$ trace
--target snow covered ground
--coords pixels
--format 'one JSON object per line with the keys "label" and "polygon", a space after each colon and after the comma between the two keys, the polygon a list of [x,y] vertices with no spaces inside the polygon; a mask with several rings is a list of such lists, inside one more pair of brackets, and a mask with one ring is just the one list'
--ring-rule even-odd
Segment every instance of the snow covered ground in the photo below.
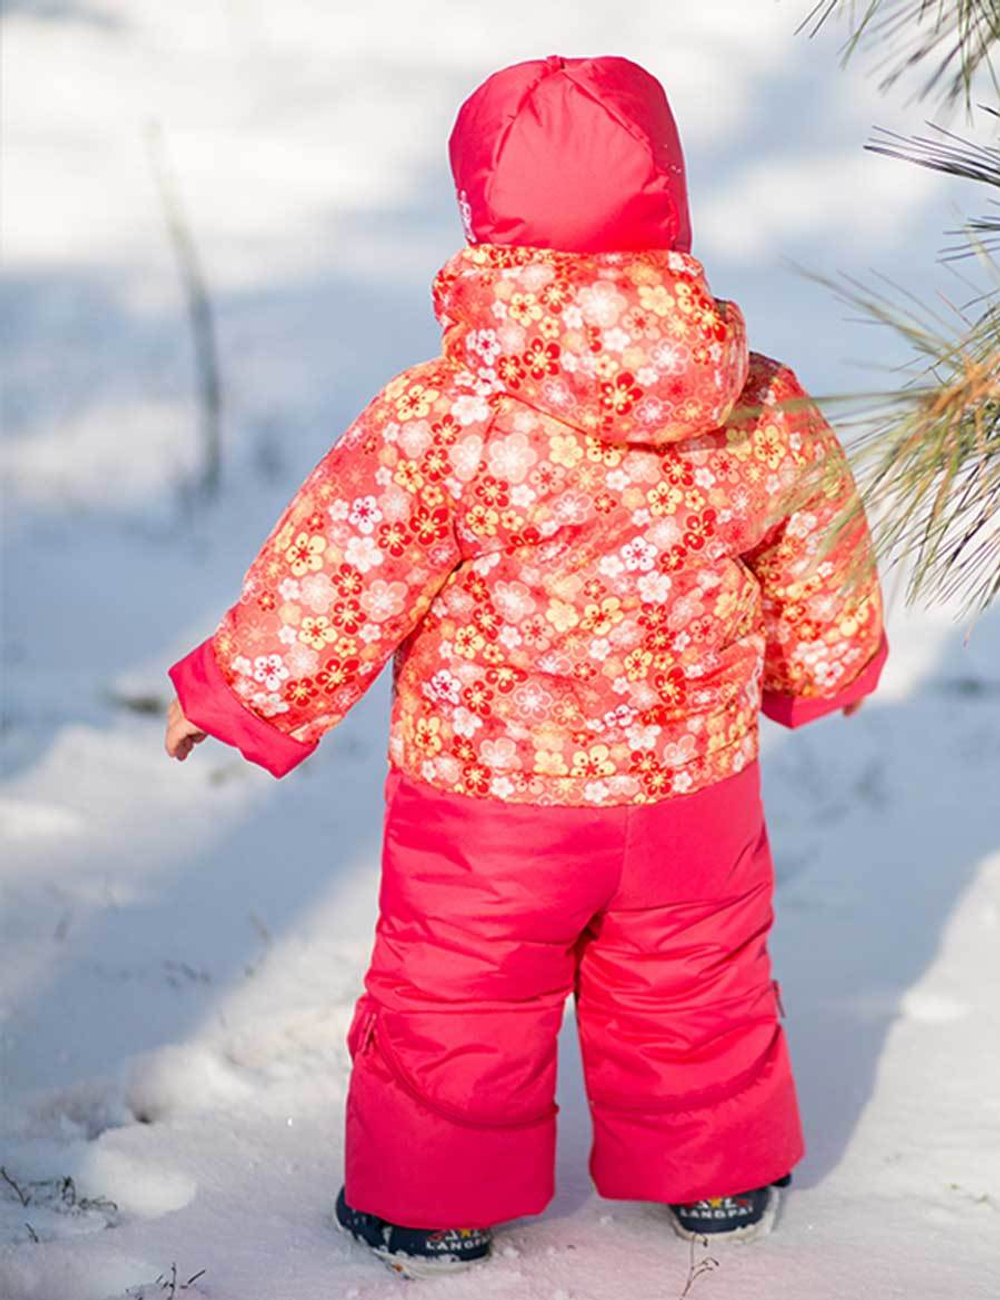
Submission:
{"label": "snow covered ground", "polygon": [[[211,630],[281,506],[332,440],[386,377],[437,348],[428,281],[460,241],[443,146],[457,103],[494,65],[542,53],[622,52],[645,62],[667,83],[689,152],[696,247],[717,290],[742,301],[758,348],[789,359],[817,393],[858,381],[849,356],[891,360],[886,340],[859,334],[825,292],[782,266],[786,254],[826,272],[879,270],[960,291],[929,271],[958,203],[975,212],[979,196],[859,150],[871,122],[917,130],[919,113],[877,99],[860,71],[836,72],[834,41],[792,36],[798,6],[757,1],[607,13],[603,4],[505,4],[502,17],[470,4],[178,3],[10,2],[5,43],[6,307],[4,692],[0,896],[0,1295],[5,1300],[157,1300],[171,1294],[217,1300],[383,1300],[404,1287],[331,1228],[347,1073],[344,1033],[368,952],[375,908],[388,683],[382,680],[309,762],[280,783],[210,740],[181,766],[161,751],[168,664]],[[428,1295],[520,1300],[695,1300],[996,1300],[1000,1273],[1000,612],[980,620],[967,644],[949,612],[907,613],[894,600],[886,687],[854,720],[831,719],[794,735],[766,728],[765,782],[780,881],[774,945],[810,1146],[776,1234],[758,1247],[719,1251],[717,1268],[673,1238],[655,1207],[598,1201],[586,1176],[588,1126],[569,1014],[561,1080],[560,1194],[544,1217],[503,1228],[489,1266],[424,1288]],[[160,122],[214,290],[226,397],[226,488],[216,505],[196,509],[180,489],[198,460],[185,319],[142,139],[146,121]]]}

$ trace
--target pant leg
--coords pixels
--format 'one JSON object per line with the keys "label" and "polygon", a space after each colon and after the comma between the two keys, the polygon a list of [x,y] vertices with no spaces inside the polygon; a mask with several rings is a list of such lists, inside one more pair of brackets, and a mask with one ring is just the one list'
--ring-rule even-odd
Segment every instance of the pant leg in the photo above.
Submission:
{"label": "pant leg", "polygon": [[803,1143],[792,1076],[767,949],[767,935],[772,923],[773,870],[760,796],[757,764],[748,770],[700,792],[630,809],[621,887],[591,927],[582,948],[577,988],[577,1014],[594,1129],[591,1171],[600,1194],[613,1198],[681,1202],[744,1191],[781,1177],[802,1157]]}
{"label": "pant leg", "polygon": [[484,1226],[543,1210],[553,1194],[557,1038],[566,997],[575,982],[575,943],[590,917],[613,894],[621,871],[625,810],[596,818],[591,809],[502,804],[439,791],[394,769],[388,777],[382,884],[374,953],[348,1039],[354,1063],[347,1104],[345,1181],[348,1203],[394,1222],[413,1227]]}

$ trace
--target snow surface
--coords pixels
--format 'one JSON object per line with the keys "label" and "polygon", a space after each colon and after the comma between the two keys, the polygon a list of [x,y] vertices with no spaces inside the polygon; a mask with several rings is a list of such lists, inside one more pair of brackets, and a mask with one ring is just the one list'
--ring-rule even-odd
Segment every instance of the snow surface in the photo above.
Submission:
{"label": "snow surface", "polygon": [[[980,196],[859,150],[871,122],[918,130],[913,111],[878,99],[860,71],[837,73],[834,40],[794,38],[795,5],[661,3],[650,10],[508,1],[501,17],[471,4],[158,3],[10,2],[6,38],[6,352],[4,708],[0,804],[4,857],[0,886],[0,1165],[0,1298],[15,1300],[163,1300],[175,1265],[179,1295],[224,1300],[384,1300],[405,1287],[330,1226],[341,1170],[346,1028],[369,950],[375,913],[388,684],[382,680],[308,763],[280,783],[211,740],[180,766],[161,751],[168,665],[212,629],[284,501],[384,379],[438,347],[427,292],[432,273],[460,243],[443,146],[457,103],[493,65],[543,53],[623,52],[644,61],[667,83],[689,152],[696,245],[716,289],[744,305],[756,346],[791,361],[814,392],[857,382],[845,356],[892,360],[888,340],[859,334],[825,292],[782,266],[785,253],[827,272],[929,268],[958,202],[975,212]],[[587,1180],[588,1125],[569,1013],[562,1068],[559,1193],[546,1215],[499,1230],[494,1260],[471,1274],[421,1285],[427,1295],[529,1300],[703,1300],[996,1300],[1000,1271],[1000,615],[983,617],[967,643],[949,611],[906,613],[894,598],[886,686],[854,720],[831,719],[795,735],[765,728],[764,778],[779,880],[774,947],[810,1147],[775,1234],[760,1245],[717,1252],[717,1268],[671,1235],[657,1207],[599,1201]],[[181,487],[197,461],[186,322],[142,141],[146,121],[159,120],[214,289],[226,396],[226,487],[218,503],[200,508]]]}

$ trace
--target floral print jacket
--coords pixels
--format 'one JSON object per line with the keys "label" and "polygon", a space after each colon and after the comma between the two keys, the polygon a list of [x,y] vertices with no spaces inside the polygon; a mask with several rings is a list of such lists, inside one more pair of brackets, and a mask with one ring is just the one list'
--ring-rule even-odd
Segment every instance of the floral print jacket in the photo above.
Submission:
{"label": "floral print jacket", "polygon": [[[435,313],[443,328],[442,355],[392,378],[312,470],[275,525],[245,576],[240,596],[208,639],[168,670],[188,719],[280,777],[306,758],[394,656],[389,760],[412,776],[451,792],[501,801],[602,806],[644,802],[694,791],[742,769],[757,756],[759,710],[791,726],[840,708],[874,689],[886,652],[881,601],[869,535],[848,464],[836,437],[788,367],[748,350],[739,307],[711,296],[701,264],[690,254],[667,250],[586,254],[482,244],[461,249],[438,271],[433,288]],[[847,526],[830,530],[852,505],[858,507]]]}

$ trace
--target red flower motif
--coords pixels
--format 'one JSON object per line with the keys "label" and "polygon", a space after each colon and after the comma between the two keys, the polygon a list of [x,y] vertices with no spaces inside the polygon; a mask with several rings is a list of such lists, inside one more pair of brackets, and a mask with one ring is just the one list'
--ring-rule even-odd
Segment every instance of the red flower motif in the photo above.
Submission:
{"label": "red flower motif", "polygon": [[658,567],[663,571],[668,573],[676,571],[682,567],[687,553],[687,548],[682,545],[676,545],[660,553],[657,561]]}
{"label": "red flower motif", "polygon": [[490,640],[496,640],[502,620],[493,606],[480,606],[474,613],[472,621],[474,626]]}
{"label": "red flower motif", "polygon": [[444,447],[432,445],[428,450],[420,462],[420,470],[431,482],[438,482],[445,478],[450,473],[451,467],[450,459]]}
{"label": "red flower motif", "polygon": [[663,456],[661,461],[663,476],[669,485],[678,488],[688,488],[694,486],[694,471],[692,466],[680,458],[677,453],[673,452]]}
{"label": "red flower motif", "polygon": [[453,415],[447,414],[438,421],[432,424],[432,432],[443,445],[452,445],[457,439],[461,431],[461,427]]}
{"label": "red flower motif", "polygon": [[480,716],[488,716],[491,712],[491,703],[495,692],[482,682],[477,682],[463,689],[461,694],[463,701],[470,711]]}
{"label": "red flower motif", "polygon": [[692,550],[702,550],[709,539],[715,532],[716,513],[714,509],[708,508],[698,514],[691,514],[687,516],[683,539],[686,546]]}
{"label": "red flower motif", "polygon": [[327,693],[331,693],[347,683],[360,666],[360,660],[356,658],[342,660],[330,657],[316,675],[315,681],[318,686]]}
{"label": "red flower motif", "polygon": [[524,365],[533,378],[541,379],[548,375],[556,375],[559,371],[559,359],[561,350],[558,344],[553,341],[547,342],[539,338],[534,338],[523,354]]}
{"label": "red flower motif", "polygon": [[463,778],[467,791],[479,795],[485,795],[488,791],[491,778],[490,769],[482,764],[476,763],[469,763],[463,769]]}
{"label": "red flower motif", "polygon": [[332,582],[339,595],[344,598],[360,595],[364,587],[363,577],[358,570],[347,564],[341,564],[337,572],[332,575]]}
{"label": "red flower motif", "polygon": [[684,672],[679,666],[675,666],[664,674],[657,674],[654,678],[654,686],[664,703],[671,708],[678,708],[686,698],[687,692],[687,682]]}
{"label": "red flower motif", "polygon": [[490,507],[502,509],[508,506],[510,502],[509,485],[493,476],[486,474],[477,483],[474,490],[477,497]]}
{"label": "red flower motif", "polygon": [[491,666],[486,673],[486,679],[489,684],[495,687],[500,694],[508,694],[513,691],[518,684],[527,679],[527,672],[523,669],[510,665],[503,666]]}
{"label": "red flower motif", "polygon": [[503,354],[498,358],[496,366],[498,378],[508,388],[517,389],[525,376],[525,369],[519,356],[508,354]]}
{"label": "red flower motif", "polygon": [[300,707],[307,705],[311,699],[317,695],[319,689],[313,678],[305,677],[297,679],[292,679],[286,682],[283,694],[285,699],[293,706]]}
{"label": "red flower motif", "polygon": [[601,382],[600,388],[602,405],[611,412],[617,415],[624,415],[630,412],[643,395],[643,389],[636,384],[634,376],[629,372],[620,372],[613,380]]}
{"label": "red flower motif", "polygon": [[364,620],[359,601],[353,596],[333,605],[330,613],[331,621],[349,635],[353,635],[358,632]]}
{"label": "red flower motif", "polygon": [[548,311],[556,315],[560,315],[572,295],[572,288],[568,280],[556,279],[547,284],[538,294],[538,300]]}
{"label": "red flower motif", "polygon": [[378,548],[398,558],[404,554],[410,539],[410,533],[405,523],[398,521],[380,524],[377,531]]}
{"label": "red flower motif", "polygon": [[418,542],[424,546],[430,546],[447,535],[450,529],[449,510],[443,505],[431,508],[419,503],[415,508],[411,517],[410,526]]}

